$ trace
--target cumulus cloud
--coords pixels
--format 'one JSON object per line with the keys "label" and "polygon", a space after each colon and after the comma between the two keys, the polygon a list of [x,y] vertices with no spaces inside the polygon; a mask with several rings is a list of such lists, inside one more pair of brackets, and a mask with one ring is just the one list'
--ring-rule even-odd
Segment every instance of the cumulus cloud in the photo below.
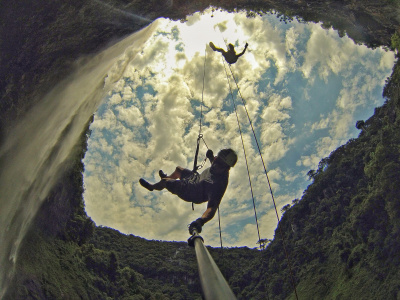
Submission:
{"label": "cumulus cloud", "polygon": [[311,131],[320,130],[328,128],[330,120],[330,118],[329,117],[325,118],[321,114],[321,119],[311,125]]}
{"label": "cumulus cloud", "polygon": [[[251,118],[279,211],[283,206],[300,197],[307,182],[305,177],[306,169],[315,168],[320,160],[351,136],[355,116],[363,109],[380,103],[376,96],[393,63],[393,54],[379,49],[374,51],[353,44],[348,38],[340,39],[334,30],[323,30],[318,24],[300,24],[295,21],[288,26],[280,26],[273,16],[246,18],[245,14],[230,14],[215,10],[213,19],[209,13],[196,14],[183,24],[161,19],[155,22],[152,34],[142,40],[142,51],[126,50],[114,66],[107,80],[114,85],[98,112],[91,127],[92,132],[85,160],[85,200],[87,212],[97,224],[116,228],[121,231],[151,239],[174,240],[186,240],[188,236],[186,225],[201,215],[207,204],[197,205],[193,213],[190,205],[166,191],[150,192],[139,186],[138,179],[143,177],[152,182],[157,181],[159,168],[170,174],[178,166],[191,168],[201,119],[202,129],[207,146],[216,152],[222,148],[231,147],[237,151],[239,159],[237,165],[231,170],[229,185],[220,207],[225,245],[255,247],[258,239],[255,224],[253,203],[247,172],[249,168],[256,208],[259,217],[261,238],[272,238],[277,222],[266,176],[247,116]],[[225,44],[224,39],[240,51],[246,42],[250,44],[247,52],[230,68],[222,62],[220,53],[213,51],[207,44],[211,41],[220,46]],[[207,244],[219,246],[218,221],[216,217],[206,225],[203,235]],[[204,158],[207,147],[201,143],[199,161]],[[239,133],[238,122],[232,101],[236,104],[242,137]],[[231,70],[240,88],[240,94],[232,77]],[[242,142],[245,148],[247,164],[242,147]]]}
{"label": "cumulus cloud", "polygon": [[126,108],[126,107],[119,106],[115,109],[118,111],[118,119],[124,122],[129,126],[133,127],[137,126],[141,126],[144,124],[144,120],[142,114],[139,109],[139,108],[133,106],[131,107]]}

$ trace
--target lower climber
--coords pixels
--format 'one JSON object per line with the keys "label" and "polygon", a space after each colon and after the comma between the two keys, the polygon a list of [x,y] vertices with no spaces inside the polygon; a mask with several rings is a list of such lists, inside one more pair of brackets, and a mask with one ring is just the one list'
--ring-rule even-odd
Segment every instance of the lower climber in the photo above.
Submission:
{"label": "lower climber", "polygon": [[197,204],[201,203],[208,202],[206,210],[201,217],[191,223],[189,227],[190,233],[195,228],[199,234],[203,225],[213,218],[219,206],[228,184],[230,168],[236,164],[237,160],[237,155],[235,151],[231,149],[224,149],[219,151],[218,155],[215,158],[212,151],[208,150],[206,155],[209,159],[211,163],[211,167],[207,168],[201,174],[178,166],[172,174],[166,175],[161,169],[159,173],[161,180],[155,184],[151,184],[142,178],[139,181],[141,185],[150,191],[157,190],[162,190],[165,188],[169,191],[185,201]]}

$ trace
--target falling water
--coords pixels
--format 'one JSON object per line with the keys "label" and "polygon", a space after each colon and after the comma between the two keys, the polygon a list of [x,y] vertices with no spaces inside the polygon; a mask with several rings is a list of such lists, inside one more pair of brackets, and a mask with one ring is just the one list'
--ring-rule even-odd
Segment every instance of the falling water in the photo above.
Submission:
{"label": "falling water", "polygon": [[14,268],[20,244],[41,204],[56,182],[63,165],[79,139],[89,118],[96,111],[104,96],[115,81],[121,77],[127,64],[135,57],[151,34],[157,21],[146,28],[130,36],[81,64],[74,73],[54,87],[13,129],[8,135],[0,149],[0,283],[0,299],[5,294],[7,286],[14,272]]}

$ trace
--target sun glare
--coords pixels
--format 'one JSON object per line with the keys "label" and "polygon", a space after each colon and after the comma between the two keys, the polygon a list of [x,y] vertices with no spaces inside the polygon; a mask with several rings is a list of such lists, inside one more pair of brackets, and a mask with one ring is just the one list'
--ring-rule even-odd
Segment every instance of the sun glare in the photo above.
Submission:
{"label": "sun glare", "polygon": [[204,53],[204,50],[211,41],[218,47],[226,49],[226,44],[231,43],[233,44],[238,43],[239,48],[243,48],[246,41],[249,37],[244,34],[243,30],[237,28],[235,21],[235,14],[222,11],[214,11],[213,16],[211,15],[211,8],[202,13],[195,13],[194,15],[187,17],[187,22],[181,23],[178,26],[182,40],[185,45],[185,53],[189,60],[192,59],[196,52]]}

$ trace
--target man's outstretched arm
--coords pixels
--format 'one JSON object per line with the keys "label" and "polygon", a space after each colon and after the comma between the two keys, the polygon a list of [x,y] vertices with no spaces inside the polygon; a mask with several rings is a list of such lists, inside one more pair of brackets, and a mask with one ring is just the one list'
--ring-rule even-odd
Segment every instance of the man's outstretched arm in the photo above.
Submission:
{"label": "man's outstretched arm", "polygon": [[212,219],[214,216],[218,208],[219,207],[208,207],[204,213],[203,214],[201,218],[204,222],[205,223]]}
{"label": "man's outstretched arm", "polygon": [[193,229],[197,229],[197,233],[201,233],[203,225],[214,217],[215,213],[216,213],[217,207],[208,207],[201,217],[192,222],[189,226],[189,231],[192,235],[193,233]]}
{"label": "man's outstretched arm", "polygon": [[211,220],[213,218],[218,207],[207,207],[206,211],[204,212],[202,216],[195,221],[191,222],[189,226],[189,230],[190,234],[193,234],[193,230],[196,229],[197,233],[200,233],[202,228],[204,224]]}
{"label": "man's outstretched arm", "polygon": [[239,54],[236,56],[238,57],[242,56],[245,52],[248,46],[248,43],[246,43],[244,50]]}

